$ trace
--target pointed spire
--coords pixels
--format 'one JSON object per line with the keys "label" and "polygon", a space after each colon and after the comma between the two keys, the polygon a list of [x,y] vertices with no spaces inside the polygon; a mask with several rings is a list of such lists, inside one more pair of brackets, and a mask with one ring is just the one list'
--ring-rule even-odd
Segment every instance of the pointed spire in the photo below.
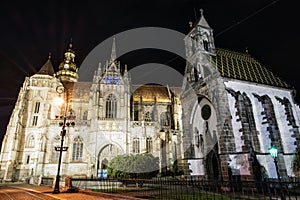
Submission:
{"label": "pointed spire", "polygon": [[204,17],[203,12],[204,12],[203,9],[200,9],[200,13],[201,15],[200,19],[198,23],[198,25],[205,27],[210,28],[210,27]]}
{"label": "pointed spire", "polygon": [[72,38],[70,38],[70,41],[69,48],[72,49],[73,43]]}
{"label": "pointed spire", "polygon": [[116,60],[116,50],[115,37],[113,39],[112,49],[110,61],[112,62]]}
{"label": "pointed spire", "polygon": [[49,52],[48,60],[46,62],[36,74],[48,75],[53,76],[54,74],[54,70],[51,60],[51,53]]}
{"label": "pointed spire", "polygon": [[72,49],[73,47],[73,41],[71,37],[70,39],[69,47],[67,51],[67,52],[71,52],[71,53],[75,54],[74,50]]}
{"label": "pointed spire", "polygon": [[97,75],[101,75],[102,71],[102,69],[101,62],[99,62],[98,68]]}

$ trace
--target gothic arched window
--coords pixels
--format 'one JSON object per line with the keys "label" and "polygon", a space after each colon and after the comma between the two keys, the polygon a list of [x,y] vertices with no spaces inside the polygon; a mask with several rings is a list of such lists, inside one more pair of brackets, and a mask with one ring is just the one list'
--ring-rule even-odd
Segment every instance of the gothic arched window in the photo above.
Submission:
{"label": "gothic arched window", "polygon": [[160,116],[160,123],[162,127],[165,126],[169,126],[169,121],[167,112],[162,112]]}
{"label": "gothic arched window", "polygon": [[83,120],[87,120],[88,115],[88,111],[85,111],[83,114]]}
{"label": "gothic arched window", "polygon": [[209,51],[209,42],[207,40],[203,40],[203,44],[204,48],[205,51]]}
{"label": "gothic arched window", "polygon": [[116,97],[112,94],[109,94],[106,99],[106,118],[116,118],[117,114],[117,101]]}
{"label": "gothic arched window", "polygon": [[83,144],[81,139],[79,136],[75,138],[73,144],[72,160],[75,161],[80,161],[82,160]]}
{"label": "gothic arched window", "polygon": [[151,137],[147,137],[146,142],[146,149],[147,153],[151,153],[153,148],[152,139]]}
{"label": "gothic arched window", "polygon": [[134,154],[138,154],[140,151],[140,142],[139,138],[133,138],[133,145],[132,143],[133,147],[133,152]]}

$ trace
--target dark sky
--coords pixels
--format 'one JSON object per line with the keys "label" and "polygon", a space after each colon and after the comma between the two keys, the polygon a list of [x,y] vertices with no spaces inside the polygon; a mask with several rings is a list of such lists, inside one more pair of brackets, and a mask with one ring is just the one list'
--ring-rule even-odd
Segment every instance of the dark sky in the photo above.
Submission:
{"label": "dark sky", "polygon": [[[189,21],[195,22],[200,15],[199,9],[203,7],[205,17],[211,27],[214,31],[216,47],[220,47],[242,52],[247,48],[251,55],[300,92],[300,79],[297,71],[299,67],[298,58],[300,43],[300,37],[298,9],[294,0],[180,0],[142,0],[76,1],[55,0],[41,1],[12,1],[1,1],[0,12],[0,65],[1,69],[0,78],[0,142],[5,131],[11,112],[13,108],[20,88],[25,78],[37,72],[47,59],[48,53],[52,52],[52,62],[56,70],[61,60],[71,38],[76,52],[76,62],[78,67],[91,50],[104,40],[118,33],[135,28],[152,26],[172,29],[185,34],[189,31]],[[134,54],[130,53],[120,58],[122,62],[127,63],[129,68],[141,64],[155,61],[156,62],[167,63],[183,72],[184,66],[184,61],[177,59],[175,55],[157,50],[148,51],[138,51]],[[299,102],[299,94],[295,98]]]}

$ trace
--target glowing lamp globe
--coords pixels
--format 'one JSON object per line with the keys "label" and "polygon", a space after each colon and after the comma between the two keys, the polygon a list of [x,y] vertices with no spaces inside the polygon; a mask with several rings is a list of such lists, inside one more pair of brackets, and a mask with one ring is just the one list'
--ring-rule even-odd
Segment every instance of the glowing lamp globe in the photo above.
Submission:
{"label": "glowing lamp globe", "polygon": [[278,153],[278,151],[277,147],[273,146],[272,145],[269,149],[268,147],[268,150],[270,154],[273,158],[276,158]]}
{"label": "glowing lamp globe", "polygon": [[62,105],[64,101],[63,98],[59,97],[55,97],[53,101],[54,104],[57,105]]}

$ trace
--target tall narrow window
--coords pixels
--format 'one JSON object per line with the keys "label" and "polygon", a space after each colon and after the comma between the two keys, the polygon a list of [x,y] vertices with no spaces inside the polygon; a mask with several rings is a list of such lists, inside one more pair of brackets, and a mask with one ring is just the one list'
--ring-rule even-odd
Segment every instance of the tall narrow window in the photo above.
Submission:
{"label": "tall narrow window", "polygon": [[30,160],[30,155],[27,155],[26,162],[26,164],[29,164]]}
{"label": "tall narrow window", "polygon": [[209,50],[208,41],[207,40],[203,40],[204,50],[208,51]]}
{"label": "tall narrow window", "polygon": [[72,158],[73,161],[82,161],[82,160],[83,144],[81,139],[82,138],[78,137],[74,139],[73,147]]}
{"label": "tall narrow window", "polygon": [[165,126],[169,126],[169,121],[168,117],[167,112],[162,112],[160,116],[160,121],[161,127]]}
{"label": "tall narrow window", "polygon": [[33,135],[31,135],[28,140],[27,147],[33,148],[35,144],[35,140]]}
{"label": "tall narrow window", "polygon": [[147,153],[151,153],[153,148],[151,147],[153,147],[152,142],[152,138],[151,137],[147,137],[146,142],[146,149]]}
{"label": "tall narrow window", "polygon": [[139,119],[139,106],[136,104],[134,104],[134,114],[133,112],[134,116],[133,120],[134,118],[134,121],[138,121]]}
{"label": "tall narrow window", "polygon": [[33,116],[32,126],[37,126],[38,116]]}
{"label": "tall narrow window", "polygon": [[34,113],[39,113],[40,106],[40,102],[36,102],[34,110]]}
{"label": "tall narrow window", "polygon": [[133,152],[134,154],[138,154],[140,151],[140,143],[139,138],[133,138]]}
{"label": "tall narrow window", "polygon": [[106,99],[106,118],[116,118],[117,114],[117,102],[116,98],[113,94],[109,94],[107,98]]}
{"label": "tall narrow window", "polygon": [[88,115],[88,111],[85,111],[83,115],[83,120],[87,120]]}

